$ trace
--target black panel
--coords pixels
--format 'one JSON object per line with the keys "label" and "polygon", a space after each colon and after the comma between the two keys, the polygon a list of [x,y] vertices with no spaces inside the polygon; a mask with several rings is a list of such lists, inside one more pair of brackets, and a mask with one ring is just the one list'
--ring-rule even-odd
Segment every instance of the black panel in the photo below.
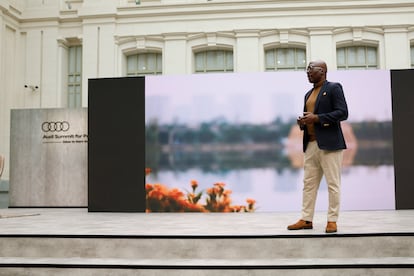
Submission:
{"label": "black panel", "polygon": [[145,190],[145,77],[89,79],[88,128],[88,211],[135,212],[144,212],[146,204]]}
{"label": "black panel", "polygon": [[392,102],[393,114],[393,130],[394,152],[394,156],[396,192],[396,209],[414,209],[414,184],[413,180],[414,170],[414,130],[413,126],[414,112],[414,70],[391,70],[391,77]]}

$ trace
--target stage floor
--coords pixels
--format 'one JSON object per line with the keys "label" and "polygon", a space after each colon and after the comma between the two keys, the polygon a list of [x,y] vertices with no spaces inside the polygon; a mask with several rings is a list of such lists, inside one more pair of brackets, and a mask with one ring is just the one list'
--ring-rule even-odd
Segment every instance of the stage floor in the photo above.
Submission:
{"label": "stage floor", "polygon": [[[300,213],[124,213],[102,212],[90,212],[85,208],[11,208],[9,209],[0,209],[0,235],[104,235],[149,236],[263,236],[296,235],[325,235],[326,213],[321,211],[315,214],[313,230],[287,231],[287,225],[296,222],[299,217]],[[394,233],[414,233],[414,210],[387,210],[385,211],[349,211],[341,213],[338,223],[338,234],[348,235]]]}

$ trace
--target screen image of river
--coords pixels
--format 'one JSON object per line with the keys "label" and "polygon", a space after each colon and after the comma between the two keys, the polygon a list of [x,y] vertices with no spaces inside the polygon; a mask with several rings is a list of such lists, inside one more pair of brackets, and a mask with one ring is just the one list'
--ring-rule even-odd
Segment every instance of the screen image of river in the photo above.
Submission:
{"label": "screen image of river", "polygon": [[[259,212],[300,211],[302,198],[303,174],[302,132],[296,124],[296,118],[302,114],[304,95],[311,87],[306,78],[305,72],[289,72],[197,74],[181,76],[146,76],[145,102],[146,144],[147,191],[152,191],[149,211],[252,211]],[[342,83],[349,110],[349,116],[342,126],[347,145],[343,160],[341,206],[342,210],[374,210],[395,209],[394,173],[390,74],[387,70],[329,71],[327,80]],[[320,211],[326,210],[328,205],[327,183],[323,179],[319,190],[316,209]],[[212,201],[218,199],[225,203],[219,208],[212,208]],[[182,201],[180,203],[167,199],[166,194]],[[158,201],[170,201],[160,205]]]}

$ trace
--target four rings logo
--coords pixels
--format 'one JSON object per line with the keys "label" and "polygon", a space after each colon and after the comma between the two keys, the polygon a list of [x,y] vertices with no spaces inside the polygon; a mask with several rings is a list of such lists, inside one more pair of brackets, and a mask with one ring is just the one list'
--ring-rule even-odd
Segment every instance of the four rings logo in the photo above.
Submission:
{"label": "four rings logo", "polygon": [[69,130],[70,126],[69,122],[65,121],[58,121],[56,122],[43,122],[41,127],[43,132],[65,132]]}

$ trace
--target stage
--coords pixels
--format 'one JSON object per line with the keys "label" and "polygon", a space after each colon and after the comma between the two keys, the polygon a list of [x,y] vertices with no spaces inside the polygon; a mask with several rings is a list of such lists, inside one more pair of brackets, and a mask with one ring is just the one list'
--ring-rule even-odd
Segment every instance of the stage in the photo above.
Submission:
{"label": "stage", "polygon": [[11,208],[0,210],[0,275],[213,275],[225,269],[225,275],[292,275],[303,273],[312,275],[414,275],[414,210],[362,211],[342,212],[338,224],[338,233],[325,235],[326,213],[316,212],[313,230],[288,231],[285,227],[299,219],[299,213],[112,213],[90,212],[85,208]]}
{"label": "stage", "polygon": [[[79,235],[156,236],[278,236],[305,235],[325,235],[326,212],[316,212],[313,230],[287,231],[286,226],[297,221],[301,213],[266,213],[262,212],[252,213],[123,213],[101,212],[90,212],[85,208],[46,208],[42,209],[30,208],[12,208],[8,209],[0,209],[0,235]],[[414,210],[354,211],[341,212],[338,224],[338,235],[382,234],[387,233],[405,233],[414,235]]]}

